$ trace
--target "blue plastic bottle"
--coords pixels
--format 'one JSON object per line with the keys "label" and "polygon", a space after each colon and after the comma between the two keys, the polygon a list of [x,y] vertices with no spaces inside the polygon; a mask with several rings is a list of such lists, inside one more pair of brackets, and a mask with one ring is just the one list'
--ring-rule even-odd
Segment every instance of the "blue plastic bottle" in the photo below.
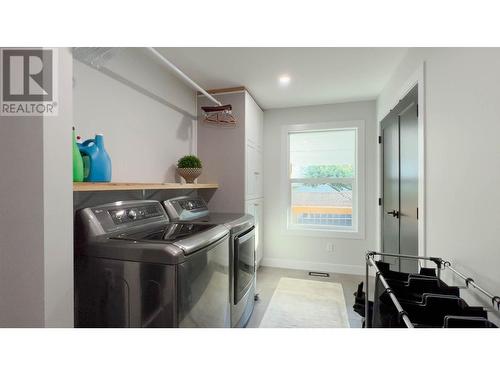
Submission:
{"label": "blue plastic bottle", "polygon": [[111,159],[105,149],[103,135],[101,134],[96,134],[95,139],[89,139],[78,145],[80,151],[82,155],[84,164],[84,181],[89,182],[110,182],[112,169],[111,166]]}

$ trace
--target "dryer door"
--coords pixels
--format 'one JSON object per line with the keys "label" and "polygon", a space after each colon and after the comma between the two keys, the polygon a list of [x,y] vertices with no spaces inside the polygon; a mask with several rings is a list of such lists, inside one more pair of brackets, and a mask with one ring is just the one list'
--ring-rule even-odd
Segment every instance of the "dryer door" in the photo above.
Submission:
{"label": "dryer door", "polygon": [[253,226],[250,230],[238,236],[234,240],[234,304],[236,305],[241,300],[253,283],[255,272],[255,229]]}

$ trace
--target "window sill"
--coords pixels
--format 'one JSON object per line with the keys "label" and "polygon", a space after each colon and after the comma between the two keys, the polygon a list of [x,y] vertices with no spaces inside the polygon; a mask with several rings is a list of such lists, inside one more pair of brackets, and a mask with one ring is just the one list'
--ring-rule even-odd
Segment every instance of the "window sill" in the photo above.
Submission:
{"label": "window sill", "polygon": [[357,239],[361,240],[365,239],[364,233],[358,231],[338,230],[327,230],[315,228],[307,229],[300,227],[287,227],[284,232],[285,235],[302,236],[308,237],[325,238]]}

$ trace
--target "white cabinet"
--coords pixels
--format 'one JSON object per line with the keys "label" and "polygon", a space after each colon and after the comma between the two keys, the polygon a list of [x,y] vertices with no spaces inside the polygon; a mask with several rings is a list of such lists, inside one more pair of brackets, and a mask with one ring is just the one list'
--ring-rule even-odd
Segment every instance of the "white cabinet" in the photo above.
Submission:
{"label": "white cabinet", "polygon": [[256,263],[258,267],[263,257],[263,198],[246,201],[246,213],[253,215],[255,219],[255,237],[256,259]]}
{"label": "white cabinet", "polygon": [[[209,199],[209,206],[211,211],[226,212],[240,212],[244,210],[255,217],[257,224],[257,238],[256,247],[258,263],[262,259],[263,253],[263,224],[262,226],[264,189],[263,178],[263,123],[264,115],[262,110],[247,91],[239,88],[237,90],[214,94],[222,104],[231,104],[233,116],[238,120],[234,128],[219,127],[205,124],[202,120],[198,122],[198,130],[197,145],[198,155],[204,163],[204,170],[199,182],[209,181],[218,183],[220,187]],[[203,97],[198,97],[198,116],[202,119],[203,113],[201,106],[212,105],[209,100]]]}
{"label": "white cabinet", "polygon": [[256,263],[258,267],[263,257],[263,203],[263,199],[258,199],[254,204],[254,214],[256,226]]}
{"label": "white cabinet", "polygon": [[247,91],[245,93],[245,157],[246,163],[245,180],[245,204],[246,212],[254,216],[256,229],[256,263],[258,267],[263,257],[263,205],[264,201],[263,170],[263,112]]}
{"label": "white cabinet", "polygon": [[246,199],[252,199],[259,198],[263,197],[263,163],[262,152],[256,149],[256,147],[249,144],[247,144],[246,149]]}
{"label": "white cabinet", "polygon": [[263,150],[263,112],[247,91],[245,94],[245,140],[246,145],[245,149],[246,165],[246,188],[245,199],[254,199],[263,197],[263,158],[262,154]]}
{"label": "white cabinet", "polygon": [[245,118],[246,140],[246,144],[255,147],[259,151],[263,151],[263,112],[248,92],[245,92]]}

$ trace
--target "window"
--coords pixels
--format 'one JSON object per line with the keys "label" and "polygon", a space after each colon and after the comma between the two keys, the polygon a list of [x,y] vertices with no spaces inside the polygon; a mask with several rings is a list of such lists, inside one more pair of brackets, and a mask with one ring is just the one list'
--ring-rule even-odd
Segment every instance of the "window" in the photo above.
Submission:
{"label": "window", "polygon": [[287,126],[285,137],[287,148],[286,162],[288,199],[287,204],[287,228],[293,231],[328,232],[332,235],[341,233],[360,234],[359,216],[360,200],[360,179],[362,167],[359,163],[360,158],[360,136],[362,121],[321,124]]}

